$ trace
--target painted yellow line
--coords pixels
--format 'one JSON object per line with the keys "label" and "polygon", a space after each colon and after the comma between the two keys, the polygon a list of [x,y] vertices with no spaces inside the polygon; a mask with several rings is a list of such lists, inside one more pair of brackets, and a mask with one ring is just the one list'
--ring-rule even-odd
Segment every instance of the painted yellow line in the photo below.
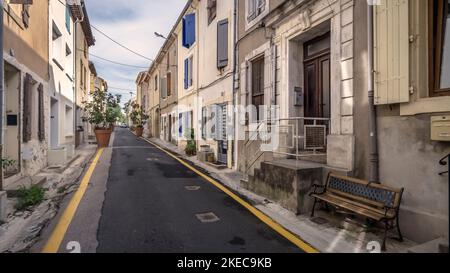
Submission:
{"label": "painted yellow line", "polygon": [[314,248],[289,231],[287,230],[268,216],[238,196],[220,183],[209,177],[192,166],[180,158],[166,150],[162,148],[156,144],[144,138],[141,138],[149,143],[153,145],[173,158],[204,179],[219,189],[232,198],[244,207],[259,219],[281,235],[298,247],[307,253],[319,253],[319,251]]}
{"label": "painted yellow line", "polygon": [[71,200],[60,219],[57,225],[53,231],[50,237],[42,251],[42,253],[57,253],[62,242],[64,238],[68,228],[84,195],[88,185],[99,159],[103,152],[105,148],[100,148],[97,152],[95,157],[89,168],[85,174],[76,193],[73,196]]}

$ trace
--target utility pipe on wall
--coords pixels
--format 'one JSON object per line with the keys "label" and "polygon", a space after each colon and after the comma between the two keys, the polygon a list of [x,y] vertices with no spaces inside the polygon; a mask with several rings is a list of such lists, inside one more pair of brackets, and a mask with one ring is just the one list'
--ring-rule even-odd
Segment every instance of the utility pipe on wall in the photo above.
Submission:
{"label": "utility pipe on wall", "polygon": [[[4,70],[3,49],[3,15],[4,11],[3,6],[3,0],[0,0],[0,21],[2,25],[0,28],[0,122],[1,126],[0,137],[0,153],[1,161],[3,158],[3,129],[4,123],[3,125],[4,116],[3,118],[4,88]],[[0,191],[4,190],[3,189],[3,169],[1,165],[0,167]]]}
{"label": "utility pipe on wall", "polygon": [[369,3],[367,10],[367,16],[368,20],[367,24],[368,52],[368,82],[369,126],[369,181],[377,183],[379,182],[379,164],[378,141],[377,118],[377,113],[374,98],[374,37],[374,6]]}

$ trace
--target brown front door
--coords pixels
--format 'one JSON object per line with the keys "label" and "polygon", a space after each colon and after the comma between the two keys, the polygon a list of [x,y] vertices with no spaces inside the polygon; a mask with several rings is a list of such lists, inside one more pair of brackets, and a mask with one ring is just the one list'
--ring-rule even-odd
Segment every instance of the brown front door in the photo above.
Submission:
{"label": "brown front door", "polygon": [[316,118],[330,118],[330,62],[329,39],[329,35],[325,35],[305,44],[304,81],[305,90],[304,99],[304,113],[305,117]]}

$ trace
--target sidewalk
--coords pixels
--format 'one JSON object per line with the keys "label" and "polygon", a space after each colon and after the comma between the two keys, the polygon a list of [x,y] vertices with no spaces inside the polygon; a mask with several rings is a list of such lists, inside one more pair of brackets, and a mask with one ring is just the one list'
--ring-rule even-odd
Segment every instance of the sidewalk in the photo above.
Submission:
{"label": "sidewalk", "polygon": [[[263,197],[255,194],[241,187],[240,182],[243,176],[240,172],[228,169],[219,170],[205,163],[201,162],[195,157],[189,157],[175,145],[163,141],[155,138],[148,138],[148,140],[159,146],[179,155],[182,159],[186,160],[212,177],[244,197],[255,207],[281,225],[321,252],[326,253],[367,253],[374,248],[370,246],[377,242],[381,242],[382,234],[380,230],[370,230],[359,223],[342,215],[333,215],[327,212],[317,211],[315,219],[320,219],[321,224],[313,222],[308,215],[298,215]],[[392,253],[405,253],[408,249],[417,245],[417,244],[407,239],[402,243],[392,239],[387,239],[387,252]]]}
{"label": "sidewalk", "polygon": [[[74,158],[68,161],[67,164],[56,167],[47,167],[35,176],[44,178],[39,183],[45,190],[45,194],[44,201],[38,205],[29,209],[22,211],[17,211],[14,207],[18,199],[14,197],[8,197],[7,202],[7,219],[6,223],[0,223],[0,253],[7,252],[28,252],[28,250],[39,238],[41,232],[50,221],[58,212],[60,202],[65,196],[70,194],[77,189],[79,179],[84,172],[97,148],[97,145],[83,145],[77,149]],[[21,181],[27,181],[27,179],[21,179]]]}

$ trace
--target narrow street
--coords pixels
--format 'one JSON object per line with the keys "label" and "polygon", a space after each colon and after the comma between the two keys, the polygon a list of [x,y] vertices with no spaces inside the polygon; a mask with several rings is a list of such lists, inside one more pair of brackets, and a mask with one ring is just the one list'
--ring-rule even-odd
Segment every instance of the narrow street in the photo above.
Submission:
{"label": "narrow street", "polygon": [[[79,242],[81,252],[116,253],[175,253],[223,252],[230,253],[274,253],[289,253],[302,252],[297,247],[259,220],[233,199],[157,148],[132,134],[129,130],[116,128],[110,164],[108,164],[108,151],[105,152],[95,170],[87,190],[60,246],[59,252],[67,252],[66,247],[69,242]],[[212,219],[207,216],[202,222],[197,216],[206,213],[213,213],[219,219]],[[56,223],[52,223],[44,234],[48,234]],[[102,175],[109,167],[109,175]],[[57,216],[53,222],[59,221]]]}

